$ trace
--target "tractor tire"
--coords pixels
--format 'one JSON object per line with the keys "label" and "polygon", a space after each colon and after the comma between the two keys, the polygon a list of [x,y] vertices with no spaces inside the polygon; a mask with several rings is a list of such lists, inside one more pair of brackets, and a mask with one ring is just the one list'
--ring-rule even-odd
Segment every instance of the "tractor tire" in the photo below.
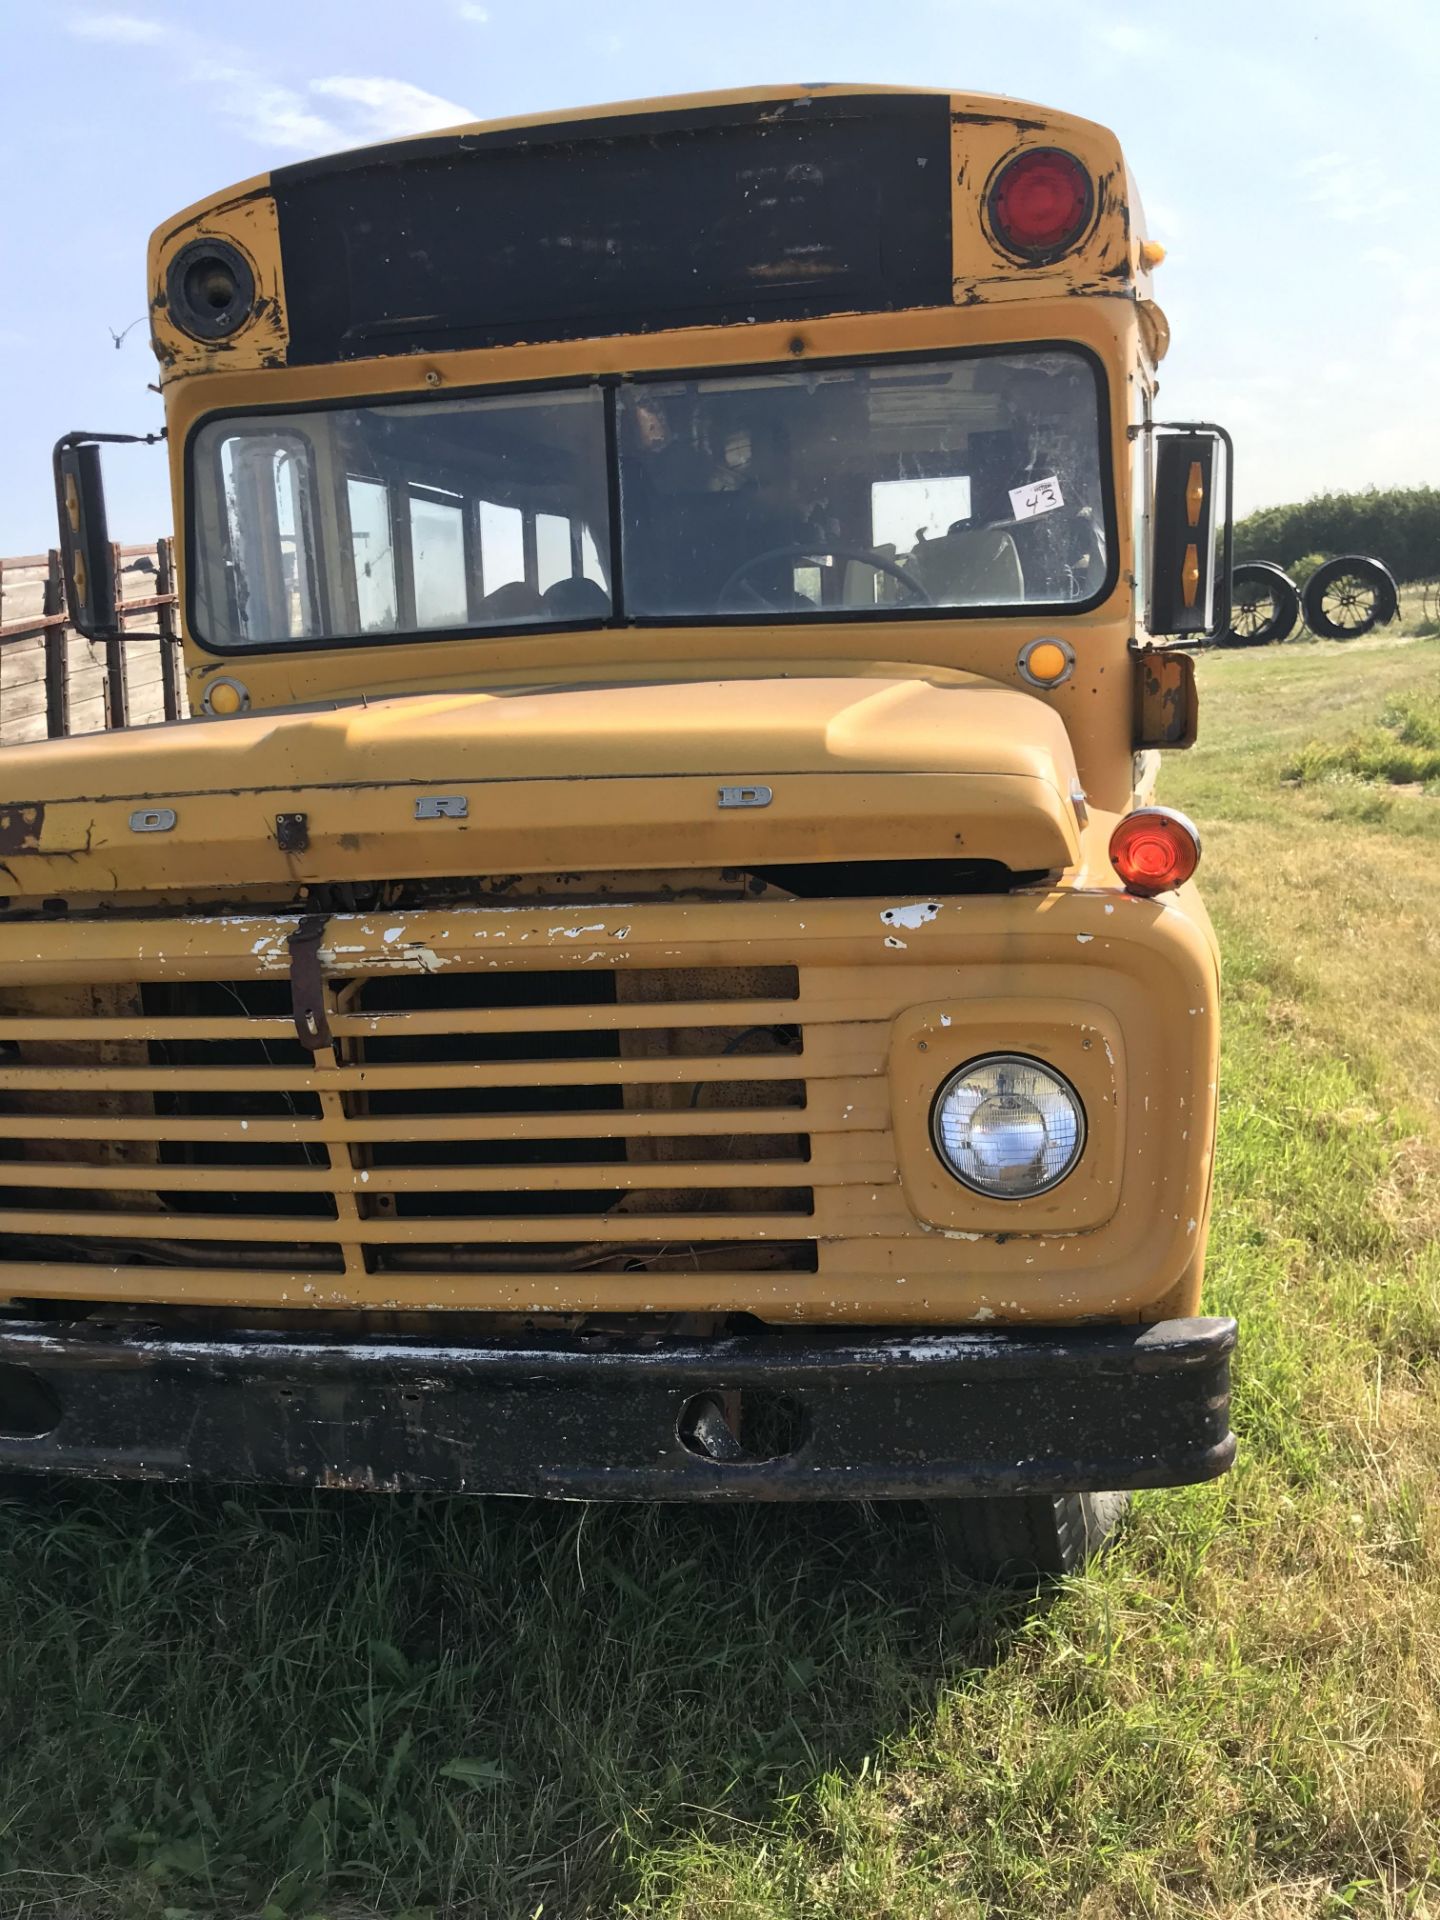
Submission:
{"label": "tractor tire", "polygon": [[1312,633],[1327,639],[1344,640],[1359,637],[1394,619],[1398,608],[1398,593],[1393,576],[1380,562],[1364,556],[1342,556],[1319,566],[1304,588],[1302,600],[1306,622]]}
{"label": "tractor tire", "polygon": [[951,1569],[984,1584],[1025,1584],[1078,1571],[1096,1553],[1121,1520],[1131,1497],[1125,1492],[1071,1492],[1066,1494],[989,1497],[962,1497],[928,1503],[941,1556]]}
{"label": "tractor tire", "polygon": [[1251,647],[1283,641],[1294,631],[1301,614],[1301,596],[1294,584],[1280,567],[1272,563],[1257,562],[1238,565],[1232,570],[1230,627],[1222,644],[1233,647]]}

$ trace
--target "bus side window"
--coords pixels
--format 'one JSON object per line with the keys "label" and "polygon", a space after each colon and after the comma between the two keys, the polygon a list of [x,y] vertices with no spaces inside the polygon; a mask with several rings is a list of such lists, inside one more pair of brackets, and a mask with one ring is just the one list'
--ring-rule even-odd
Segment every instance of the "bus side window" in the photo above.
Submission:
{"label": "bus side window", "polygon": [[523,582],[525,577],[523,517],[519,509],[482,499],[479,504],[479,535],[484,584],[487,593],[513,583]]}
{"label": "bus side window", "polygon": [[594,536],[587,525],[581,530],[580,541],[581,563],[580,574],[608,591],[606,574]]}
{"label": "bus side window", "polygon": [[350,475],[346,477],[354,576],[360,631],[364,633],[394,631],[398,625],[398,607],[389,490],[384,482]]}
{"label": "bus side window", "polygon": [[572,546],[570,521],[561,515],[542,511],[536,514],[537,587],[543,593],[547,588],[572,575]]}
{"label": "bus side window", "polygon": [[412,555],[416,625],[421,628],[467,625],[469,619],[462,502],[456,497],[443,497],[410,489],[409,516]]}
{"label": "bus side window", "polygon": [[308,455],[303,447],[292,445],[283,449],[276,457],[275,482],[278,498],[283,553],[288,554],[287,593],[290,632],[297,638],[314,634],[319,626],[315,592],[314,533],[311,517],[311,481]]}
{"label": "bus side window", "polygon": [[606,581],[595,539],[589,528],[580,521],[557,513],[539,512],[536,516],[537,584],[541,592],[566,579],[586,579],[606,590]]}
{"label": "bus side window", "polygon": [[957,523],[968,523],[972,515],[972,484],[970,474],[946,474],[925,478],[879,479],[871,482],[871,544],[877,548],[891,547],[898,553],[909,552],[919,541],[944,537]]}
{"label": "bus side window", "polygon": [[304,443],[295,440],[245,435],[226,442],[222,452],[222,473],[226,502],[229,557],[237,616],[245,635],[261,639],[307,637],[320,630],[319,612],[315,597],[314,538],[311,511],[309,458]]}

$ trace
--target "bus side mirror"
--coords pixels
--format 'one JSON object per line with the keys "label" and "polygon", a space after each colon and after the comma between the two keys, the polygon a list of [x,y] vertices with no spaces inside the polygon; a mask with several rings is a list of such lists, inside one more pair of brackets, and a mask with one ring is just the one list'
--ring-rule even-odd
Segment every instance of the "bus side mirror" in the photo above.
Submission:
{"label": "bus side mirror", "polygon": [[1221,634],[1229,629],[1232,546],[1232,462],[1230,437],[1221,429],[1203,426],[1157,430],[1147,624],[1151,635],[1194,638]]}
{"label": "bus side mirror", "polygon": [[90,640],[108,640],[121,635],[113,554],[109,538],[99,448],[91,436],[77,433],[65,436],[55,447],[54,460],[62,569],[68,618],[75,630]]}

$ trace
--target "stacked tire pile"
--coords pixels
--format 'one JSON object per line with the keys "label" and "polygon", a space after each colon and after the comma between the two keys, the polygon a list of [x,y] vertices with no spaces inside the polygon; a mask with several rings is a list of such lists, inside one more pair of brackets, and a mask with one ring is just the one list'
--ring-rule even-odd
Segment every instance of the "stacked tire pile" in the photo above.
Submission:
{"label": "stacked tire pile", "polygon": [[1231,627],[1222,644],[1239,648],[1263,645],[1288,639],[1303,616],[1305,625],[1315,636],[1335,640],[1354,639],[1394,620],[1399,607],[1395,580],[1385,565],[1370,557],[1351,555],[1326,561],[1311,574],[1302,591],[1278,565],[1266,562],[1245,563],[1232,569]]}

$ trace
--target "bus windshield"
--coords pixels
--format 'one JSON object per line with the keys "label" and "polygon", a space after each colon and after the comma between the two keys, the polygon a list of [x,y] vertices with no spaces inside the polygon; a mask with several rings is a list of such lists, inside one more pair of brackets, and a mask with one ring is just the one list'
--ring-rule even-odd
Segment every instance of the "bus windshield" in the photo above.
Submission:
{"label": "bus windshield", "polygon": [[221,649],[642,621],[900,616],[921,611],[1070,609],[1099,599],[1111,580],[1099,370],[1076,349],[1045,349],[623,382],[208,420],[192,439],[192,626],[199,641]]}

